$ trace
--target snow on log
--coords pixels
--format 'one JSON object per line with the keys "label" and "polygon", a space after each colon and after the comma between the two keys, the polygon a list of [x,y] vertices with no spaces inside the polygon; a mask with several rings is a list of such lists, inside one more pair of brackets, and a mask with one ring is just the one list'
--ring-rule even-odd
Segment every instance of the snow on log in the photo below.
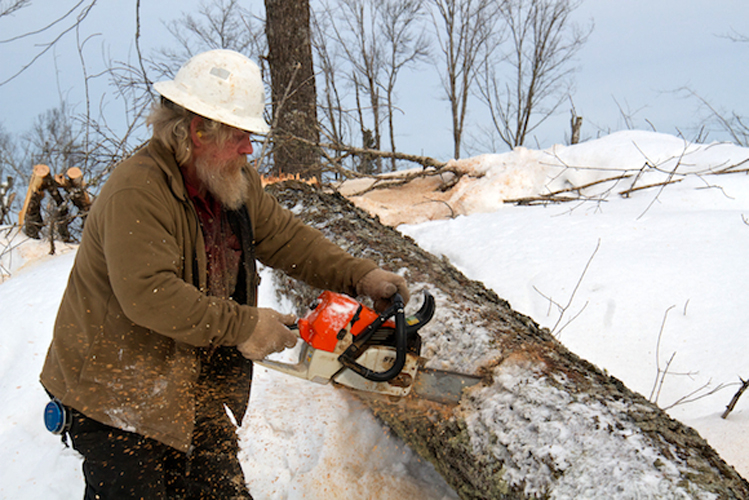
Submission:
{"label": "snow on log", "polygon": [[[337,194],[294,181],[267,187],[281,203],[353,255],[372,258],[386,269],[406,275],[416,304],[420,299],[420,290],[428,289],[438,301],[435,317],[422,330],[422,356],[428,359],[427,366],[484,376],[485,382],[465,391],[461,404],[455,407],[428,402],[411,396],[396,402],[383,397],[357,394],[390,429],[425,459],[429,460],[463,499],[523,499],[528,498],[625,499],[749,499],[749,483],[731,467],[694,430],[670,418],[664,411],[568,350],[530,318],[513,311],[508,303],[476,281],[469,280],[445,260],[424,251],[397,230],[384,226]],[[318,292],[275,273],[279,293],[297,305],[301,314]]]}

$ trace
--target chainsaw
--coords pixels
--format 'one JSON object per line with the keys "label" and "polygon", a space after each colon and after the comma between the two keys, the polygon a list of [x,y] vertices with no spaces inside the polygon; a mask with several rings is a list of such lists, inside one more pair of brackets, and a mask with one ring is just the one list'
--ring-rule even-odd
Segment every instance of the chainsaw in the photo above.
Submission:
{"label": "chainsaw", "polygon": [[304,342],[299,353],[298,362],[294,364],[268,359],[257,362],[261,366],[317,383],[326,384],[330,382],[356,390],[400,398],[413,392],[418,396],[441,403],[458,404],[464,389],[481,381],[480,377],[427,368],[424,359],[420,357],[421,338],[417,331],[432,319],[435,311],[435,299],[425,290],[423,305],[413,316],[405,317],[403,300],[399,294],[394,295],[391,305],[383,313],[378,313],[348,296],[324,290],[304,317],[300,318],[295,326]]}

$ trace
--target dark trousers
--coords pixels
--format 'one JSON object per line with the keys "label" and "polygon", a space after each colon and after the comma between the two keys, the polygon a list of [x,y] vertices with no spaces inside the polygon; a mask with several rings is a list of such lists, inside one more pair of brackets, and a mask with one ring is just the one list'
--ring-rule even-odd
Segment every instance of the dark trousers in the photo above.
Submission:
{"label": "dark trousers", "polygon": [[243,472],[237,457],[239,450],[235,427],[227,415],[223,404],[227,400],[224,392],[218,389],[225,378],[220,372],[227,363],[225,359],[218,358],[213,366],[206,366],[197,386],[195,429],[190,452],[184,453],[152,439],[103,424],[69,408],[73,416],[69,433],[74,449],[84,456],[83,470],[86,483],[85,500],[139,499],[156,500],[253,500],[246,487]]}
{"label": "dark trousers", "polygon": [[238,444],[233,426],[229,429],[219,423],[205,420],[198,422],[192,450],[186,454],[152,439],[104,425],[73,410],[72,425],[69,434],[74,448],[84,456],[83,470],[86,483],[84,500],[137,499],[157,500],[168,499],[217,499],[253,499],[245,487],[244,476],[237,458]]}

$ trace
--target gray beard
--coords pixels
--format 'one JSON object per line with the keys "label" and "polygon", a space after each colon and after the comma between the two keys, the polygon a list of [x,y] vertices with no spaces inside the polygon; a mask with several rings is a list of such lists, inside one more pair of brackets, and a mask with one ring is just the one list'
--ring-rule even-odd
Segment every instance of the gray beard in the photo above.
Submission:
{"label": "gray beard", "polygon": [[[235,162],[219,164],[207,161],[204,157],[195,160],[196,175],[211,194],[226,208],[230,210],[237,210],[243,205],[249,193],[249,182],[247,178],[243,173],[242,168],[237,168],[238,165],[230,164]],[[246,160],[240,160],[241,165],[245,164]]]}

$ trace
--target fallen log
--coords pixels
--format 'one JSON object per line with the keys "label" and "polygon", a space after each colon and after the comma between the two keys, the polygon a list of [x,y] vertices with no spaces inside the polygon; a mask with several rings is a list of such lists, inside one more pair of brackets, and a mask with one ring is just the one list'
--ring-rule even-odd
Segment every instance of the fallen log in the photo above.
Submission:
{"label": "fallen log", "polygon": [[[426,288],[437,298],[437,311],[433,320],[420,331],[423,338],[422,355],[428,359],[428,366],[484,376],[486,382],[465,391],[459,406],[439,405],[410,396],[399,401],[363,394],[356,394],[398,436],[423,458],[430,461],[462,499],[590,498],[694,498],[749,499],[749,483],[732,468],[694,430],[671,418],[661,409],[567,349],[530,318],[519,313],[480,282],[469,280],[448,262],[422,250],[412,240],[361,211],[338,194],[294,181],[267,187],[281,202],[353,255],[371,257],[387,270],[404,273],[416,298]],[[318,292],[279,274],[273,276],[280,294],[297,305],[301,314]]]}

